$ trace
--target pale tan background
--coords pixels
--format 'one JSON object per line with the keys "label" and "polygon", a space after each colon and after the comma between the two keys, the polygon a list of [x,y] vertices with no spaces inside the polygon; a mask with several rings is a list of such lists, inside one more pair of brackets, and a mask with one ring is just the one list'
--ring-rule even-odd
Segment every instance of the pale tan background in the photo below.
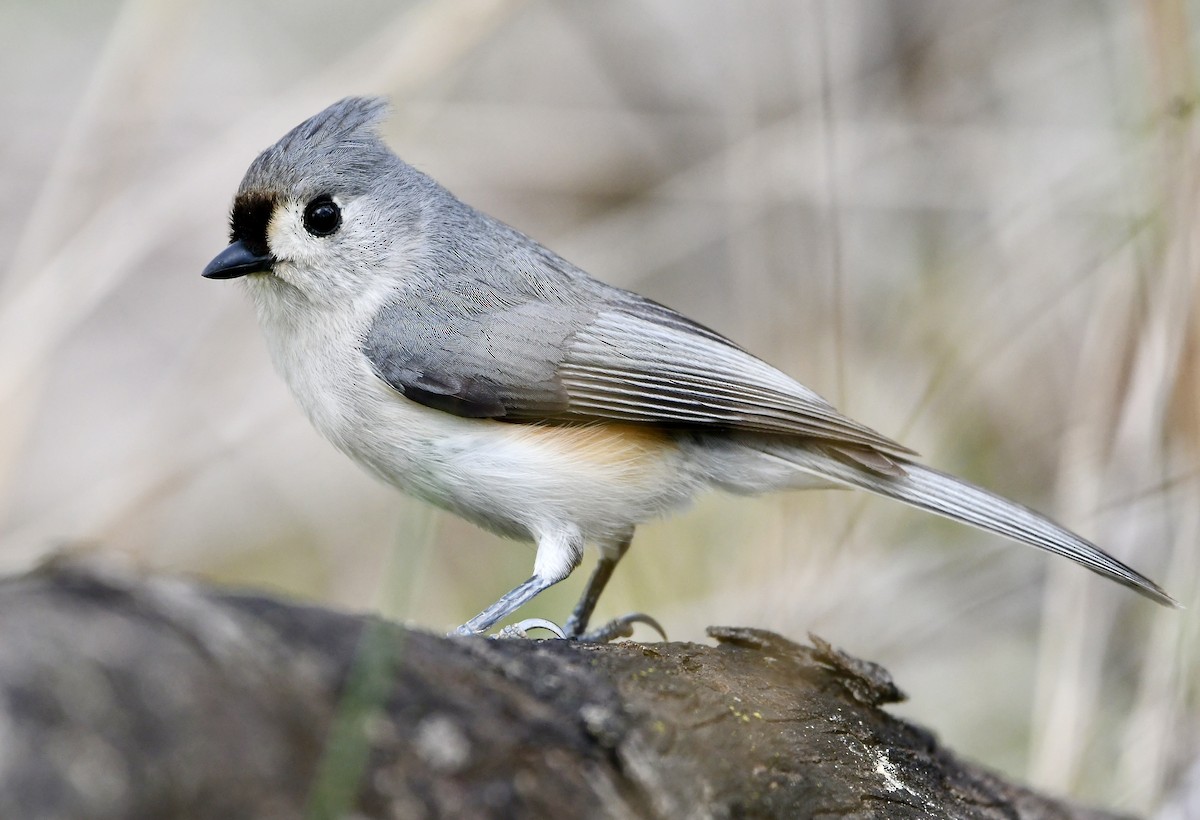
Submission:
{"label": "pale tan background", "polygon": [[[286,129],[346,93],[387,93],[397,109],[385,131],[397,152],[468,200],[526,231],[600,277],[641,291],[710,324],[811,385],[852,415],[918,449],[931,461],[1050,512],[1160,581],[1190,609],[1171,613],[1059,560],[891,504],[843,493],[706,500],[686,516],[644,528],[601,605],[600,617],[649,609],[680,639],[701,640],[708,623],[762,626],[802,640],[808,630],[890,667],[913,700],[900,708],[982,763],[1085,800],[1170,817],[1200,816],[1198,371],[1194,5],[1181,2],[934,0],[355,3],[6,0],[0,7],[0,171],[0,571],[19,571],[62,544],[132,557],[137,563],[356,609],[378,608],[441,632],[461,622],[528,574],[533,549],[489,536],[380,487],[310,430],[269,364],[249,307],[236,285],[202,280],[198,271],[226,243],[226,209],[246,164]],[[583,584],[585,570],[522,613],[561,619]]]}

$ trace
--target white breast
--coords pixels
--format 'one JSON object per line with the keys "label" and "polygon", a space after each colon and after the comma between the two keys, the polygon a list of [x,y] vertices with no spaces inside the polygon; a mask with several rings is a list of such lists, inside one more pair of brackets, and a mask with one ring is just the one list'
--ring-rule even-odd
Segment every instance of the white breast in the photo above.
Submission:
{"label": "white breast", "polygon": [[[630,527],[687,503],[701,486],[672,436],[618,423],[585,427],[525,425],[458,417],[408,400],[376,375],[359,345],[375,308],[321,312],[320,308],[276,298],[277,293],[256,293],[255,301],[273,362],[318,431],[370,471],[404,491],[452,511],[480,525],[509,536],[537,540],[540,534],[566,527],[577,527],[587,540],[607,545],[618,541]],[[255,283],[254,290],[278,285]]]}

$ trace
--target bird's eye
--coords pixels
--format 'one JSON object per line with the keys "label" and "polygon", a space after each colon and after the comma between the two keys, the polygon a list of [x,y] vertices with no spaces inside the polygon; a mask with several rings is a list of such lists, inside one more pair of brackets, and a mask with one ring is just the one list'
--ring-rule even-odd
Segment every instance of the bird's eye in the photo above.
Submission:
{"label": "bird's eye", "polygon": [[311,235],[321,237],[328,236],[336,232],[341,224],[341,211],[337,204],[328,196],[322,196],[313,200],[306,206],[303,221],[304,227]]}

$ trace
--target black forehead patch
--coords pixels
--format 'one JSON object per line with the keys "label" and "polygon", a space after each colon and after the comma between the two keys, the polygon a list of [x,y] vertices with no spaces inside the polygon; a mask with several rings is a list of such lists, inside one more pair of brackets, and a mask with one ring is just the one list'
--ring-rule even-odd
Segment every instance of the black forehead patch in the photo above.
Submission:
{"label": "black forehead patch", "polygon": [[232,208],[230,242],[240,241],[255,255],[267,255],[269,251],[267,239],[267,227],[276,204],[275,198],[269,195],[255,192],[247,192],[238,195]]}

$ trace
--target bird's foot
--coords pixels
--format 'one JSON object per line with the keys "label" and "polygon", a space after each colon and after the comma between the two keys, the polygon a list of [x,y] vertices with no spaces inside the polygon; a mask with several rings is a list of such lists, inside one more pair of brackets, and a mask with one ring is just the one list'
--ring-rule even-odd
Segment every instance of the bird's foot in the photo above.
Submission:
{"label": "bird's foot", "polygon": [[665,630],[657,620],[647,614],[635,612],[614,619],[598,628],[580,635],[567,634],[567,638],[584,642],[605,643],[621,638],[628,638],[632,636],[634,624],[640,623],[649,626],[659,634],[663,640],[667,640]]}
{"label": "bird's foot", "polygon": [[[494,639],[528,639],[530,631],[540,629],[550,632],[554,638],[592,643],[607,643],[617,639],[632,637],[634,624],[645,624],[658,633],[665,642],[667,637],[664,629],[656,619],[644,613],[631,613],[612,620],[597,629],[581,634],[572,634],[570,621],[565,631],[553,622],[542,618],[530,618],[504,627],[490,637]],[[464,625],[450,635],[469,636],[478,634]]]}
{"label": "bird's foot", "polygon": [[565,639],[566,635],[560,627],[551,621],[541,618],[530,618],[504,627],[495,634],[492,638],[503,639],[516,638],[520,639],[529,638],[528,630],[541,629],[551,632],[557,639]]}

